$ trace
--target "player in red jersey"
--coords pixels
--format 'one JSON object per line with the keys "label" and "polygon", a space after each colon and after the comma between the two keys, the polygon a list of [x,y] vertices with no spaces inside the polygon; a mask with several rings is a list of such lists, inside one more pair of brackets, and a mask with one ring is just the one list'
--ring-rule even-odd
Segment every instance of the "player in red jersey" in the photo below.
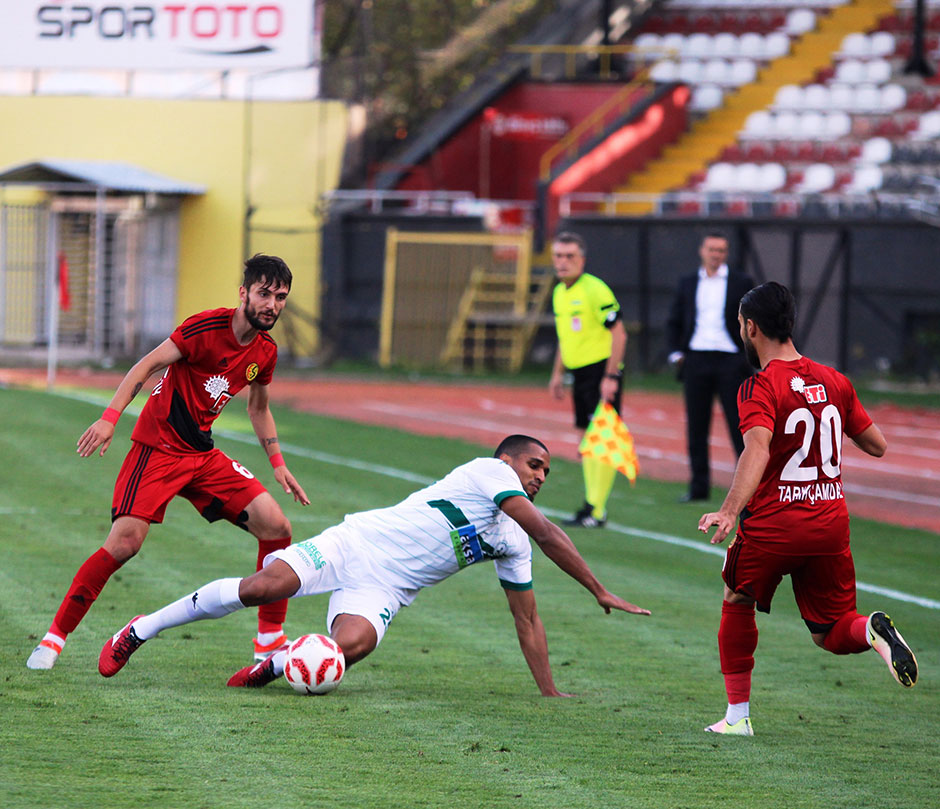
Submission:
{"label": "player in red jersey", "polygon": [[816,644],[835,654],[859,653],[874,648],[884,659],[898,683],[910,688],[917,680],[917,664],[912,652],[883,611],[864,616],[856,611],[855,571],[849,544],[849,518],[843,494],[841,472],[843,433],[865,452],[879,458],[886,450],[885,438],[860,403],[851,382],[839,372],[799,355],[792,341],[796,302],[787,288],[772,281],[745,293],[739,305],[739,322],[748,360],[761,371],[741,384],[737,399],[745,448],[737,464],[731,488],[719,511],[703,514],[698,526],[702,532],[717,525],[711,543],[721,543],[734,529],[740,515],[737,534],[729,546],[722,573],[725,584],[718,645],[728,699],[726,717],[704,730],[737,735],[754,735],[749,716],[751,678],[758,635],[754,609],[769,612],[773,595],[783,576],[789,575],[800,612]]}
{"label": "player in red jersey", "polygon": [[[102,547],[81,565],[49,629],[26,663],[29,669],[52,669],[70,633],[77,627],[112,574],[139,551],[152,523],[161,523],[168,502],[178,495],[188,499],[209,522],[224,518],[254,535],[258,541],[258,569],[267,554],[291,544],[291,525],[278,504],[251,472],[214,446],[210,427],[228,401],[248,385],[248,417],[272,464],[276,481],[303,506],[310,501],[284,463],[269,405],[268,388],[277,360],[277,345],[268,334],[286,303],[293,276],[281,258],[259,254],[245,262],[239,308],[210,310],[189,317],[164,342],[136,363],[122,380],[103,415],[82,434],[76,447],[80,457],[89,457],[99,448],[101,457],[111,444],[117,419],[154,372],[166,369],[144,406],[131,436],[132,446],[122,466],[113,493],[111,529]],[[255,642],[255,655],[263,659],[286,641],[282,628],[288,604],[286,600],[259,607],[259,634]]]}

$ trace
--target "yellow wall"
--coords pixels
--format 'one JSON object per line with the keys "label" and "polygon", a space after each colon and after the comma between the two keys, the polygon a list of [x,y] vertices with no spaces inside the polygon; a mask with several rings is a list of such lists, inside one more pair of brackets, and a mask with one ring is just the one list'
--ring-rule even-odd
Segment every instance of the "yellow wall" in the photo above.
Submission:
{"label": "yellow wall", "polygon": [[[289,305],[314,317],[319,317],[320,274],[319,195],[336,187],[340,173],[345,129],[345,106],[339,102],[279,102],[32,96],[0,98],[0,169],[46,158],[122,161],[208,188],[205,196],[185,198],[181,213],[177,320],[205,308],[236,305],[244,250],[282,255],[294,271],[295,279]],[[253,209],[246,246],[244,238],[246,189]],[[301,330],[304,344],[316,347],[316,335],[307,327]]]}

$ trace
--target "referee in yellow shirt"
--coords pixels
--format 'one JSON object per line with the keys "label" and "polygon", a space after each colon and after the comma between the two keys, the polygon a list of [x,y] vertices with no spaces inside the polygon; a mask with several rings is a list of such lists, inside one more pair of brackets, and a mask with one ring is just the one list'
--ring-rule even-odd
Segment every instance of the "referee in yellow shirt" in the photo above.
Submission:
{"label": "referee in yellow shirt", "polygon": [[[553,293],[553,310],[559,343],[549,385],[552,395],[559,399],[564,397],[563,381],[565,369],[573,376],[572,393],[576,427],[583,433],[601,399],[611,402],[616,411],[620,410],[624,356],[627,338],[618,302],[609,287],[597,277],[584,272],[586,252],[584,239],[573,232],[562,232],[554,240],[552,246],[553,265],[558,281]],[[587,527],[603,527],[607,518],[606,507],[617,471],[607,464],[582,456],[582,465],[585,484],[585,504],[566,524]]]}

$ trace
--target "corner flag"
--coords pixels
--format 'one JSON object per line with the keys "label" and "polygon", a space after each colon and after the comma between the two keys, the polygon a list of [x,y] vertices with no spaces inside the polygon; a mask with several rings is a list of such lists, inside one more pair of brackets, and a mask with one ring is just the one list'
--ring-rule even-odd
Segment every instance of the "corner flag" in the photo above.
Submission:
{"label": "corner flag", "polygon": [[622,473],[634,484],[639,470],[639,466],[631,433],[611,404],[603,400],[598,406],[579,446],[579,452],[583,455],[593,458],[613,467]]}

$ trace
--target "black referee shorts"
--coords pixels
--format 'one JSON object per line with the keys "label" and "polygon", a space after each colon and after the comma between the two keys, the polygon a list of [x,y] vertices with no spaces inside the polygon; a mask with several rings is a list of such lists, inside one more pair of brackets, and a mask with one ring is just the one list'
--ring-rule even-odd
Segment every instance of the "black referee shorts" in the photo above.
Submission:
{"label": "black referee shorts", "polygon": [[[600,385],[606,372],[607,360],[603,360],[597,363],[570,370],[573,380],[572,392],[575,415],[575,426],[580,429],[586,429],[600,401]],[[617,391],[612,404],[615,409],[619,414],[621,405],[622,379],[618,381]]]}

